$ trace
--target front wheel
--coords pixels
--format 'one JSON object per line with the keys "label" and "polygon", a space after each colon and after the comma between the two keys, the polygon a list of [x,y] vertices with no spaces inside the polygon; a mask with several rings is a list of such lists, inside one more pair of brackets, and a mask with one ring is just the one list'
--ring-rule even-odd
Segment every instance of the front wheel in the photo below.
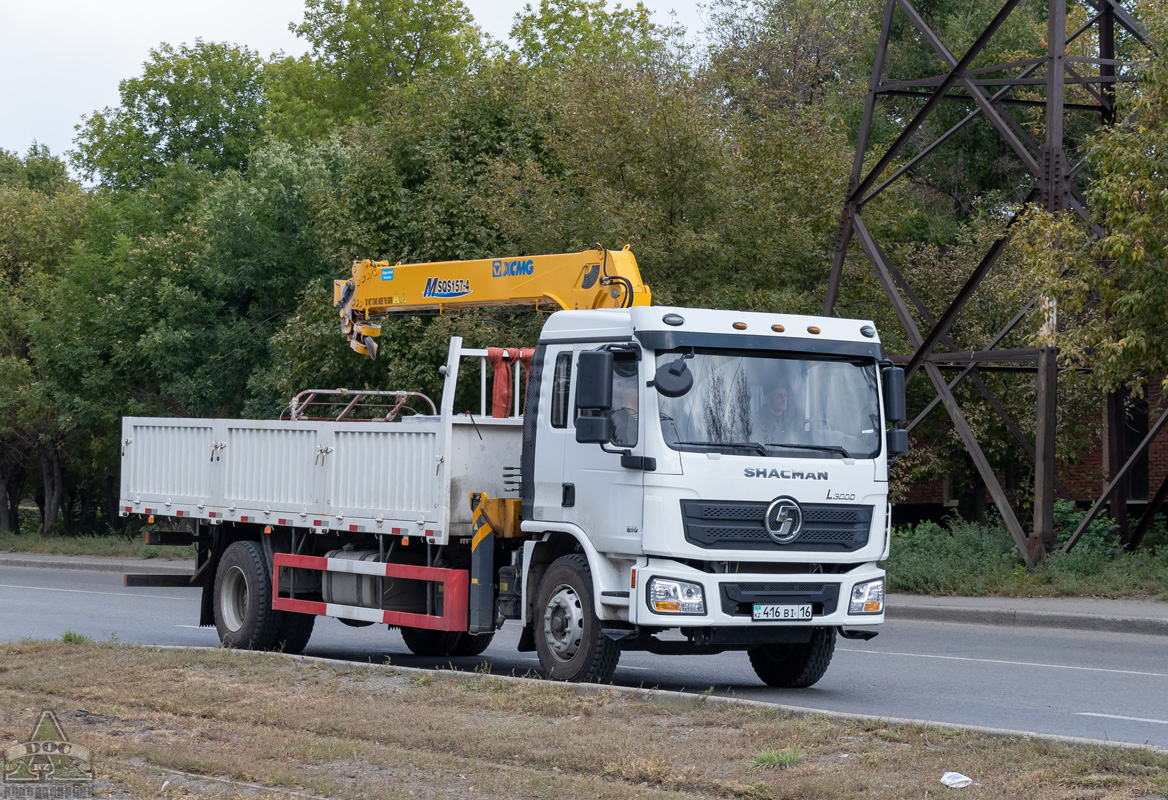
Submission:
{"label": "front wheel", "polygon": [[815,628],[810,639],[807,643],[762,645],[748,651],[751,664],[759,678],[767,685],[778,688],[805,688],[814,685],[826,672],[834,652],[836,633],[835,628]]}
{"label": "front wheel", "polygon": [[216,628],[223,646],[232,648],[256,650],[269,650],[276,642],[279,626],[279,614],[272,609],[272,581],[262,546],[255,541],[237,541],[228,546],[220,559],[214,582],[213,595]]}
{"label": "front wheel", "polygon": [[537,600],[535,643],[541,665],[551,679],[575,682],[607,682],[615,670],[620,653],[618,643],[602,635],[592,594],[592,580],[586,557],[572,553],[554,561],[541,580]]}

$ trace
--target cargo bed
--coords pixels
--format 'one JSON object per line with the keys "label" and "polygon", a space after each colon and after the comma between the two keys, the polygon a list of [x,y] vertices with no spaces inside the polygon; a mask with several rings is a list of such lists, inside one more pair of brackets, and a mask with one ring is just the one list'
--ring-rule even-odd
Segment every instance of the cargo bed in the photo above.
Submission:
{"label": "cargo bed", "polygon": [[450,537],[470,535],[471,515],[468,498],[470,487],[497,497],[505,496],[504,467],[519,465],[523,422],[519,416],[500,419],[451,412],[460,358],[482,356],[482,351],[463,351],[458,340],[452,342],[440,414],[406,417],[400,422],[141,418],[123,418],[120,513],[192,518],[214,525],[229,522],[421,537],[434,544],[446,544]]}

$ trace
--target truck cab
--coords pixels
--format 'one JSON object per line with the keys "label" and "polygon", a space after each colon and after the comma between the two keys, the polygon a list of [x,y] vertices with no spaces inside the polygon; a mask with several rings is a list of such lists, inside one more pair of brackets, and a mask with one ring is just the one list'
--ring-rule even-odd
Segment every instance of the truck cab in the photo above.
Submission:
{"label": "truck cab", "polygon": [[[527,397],[522,477],[522,530],[545,536],[525,543],[526,574],[544,543],[570,536],[589,565],[594,612],[602,634],[625,648],[671,653],[749,649],[761,678],[777,685],[809,685],[826,669],[836,633],[867,638],[875,633],[851,629],[883,622],[884,571],[876,563],[887,557],[889,542],[888,474],[890,461],[903,449],[903,431],[885,431],[903,412],[903,376],[886,362],[872,322],[802,316],[661,307],[556,312],[545,325],[532,364],[532,381],[539,384]],[[778,652],[807,651],[811,665],[794,671],[771,668]],[[526,617],[546,619],[549,610],[529,601]],[[533,635],[555,637],[554,630],[537,625]],[[891,384],[892,403],[881,392],[887,375]],[[671,629],[685,638],[660,636]]]}

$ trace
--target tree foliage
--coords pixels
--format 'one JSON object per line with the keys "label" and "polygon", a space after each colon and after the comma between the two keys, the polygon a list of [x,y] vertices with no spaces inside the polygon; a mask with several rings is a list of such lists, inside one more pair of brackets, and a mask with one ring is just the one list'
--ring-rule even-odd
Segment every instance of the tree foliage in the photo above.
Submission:
{"label": "tree foliage", "polygon": [[[831,261],[880,19],[878,7],[849,0],[714,0],[701,47],[670,21],[656,19],[641,5],[610,5],[603,0],[539,0],[515,15],[511,44],[489,41],[460,0],[307,0],[304,21],[290,27],[311,45],[304,57],[270,56],[230,43],[161,44],[134,77],[121,81],[119,105],[94,112],[79,125],[72,165],[96,187],[82,189],[45,147],[0,154],[0,493],[0,525],[12,525],[13,498],[37,496],[47,532],[115,526],[120,420],[125,415],[272,416],[300,389],[335,386],[440,390],[439,364],[451,334],[473,346],[531,344],[543,320],[529,310],[483,309],[454,318],[399,317],[386,322],[379,361],[356,358],[338,332],[330,285],[359,257],[423,261],[631,246],[659,303],[816,314]],[[1163,275],[1165,75],[1159,62],[1147,64],[1140,90],[1123,95],[1132,119],[1092,142],[1091,199],[1109,236],[1093,245],[1065,220],[1032,217],[949,336],[957,349],[980,349],[1022,299],[1044,287],[1076,325],[1062,344],[1067,362],[1096,364],[1098,382],[1132,384],[1168,367],[1159,327],[1168,298]],[[865,220],[934,314],[941,310],[1024,195],[1029,178],[987,123],[972,124],[865,207]],[[950,476],[970,498],[981,492],[963,447],[942,414],[932,416],[899,468],[909,480]],[[906,352],[910,345],[861,256],[847,256],[841,314],[877,320],[887,352]],[[969,382],[958,394],[993,466],[1015,486],[1029,481],[1015,439]],[[1024,0],[1021,9],[974,65],[1041,54],[1046,28],[1042,3]],[[956,52],[1001,5],[936,0],[918,7]],[[901,21],[894,30],[887,74],[908,79],[939,74],[943,65]],[[984,379],[1030,435],[1033,383],[1008,375]],[[920,102],[900,97],[880,104],[874,121],[873,150],[890,141]],[[968,111],[954,103],[907,146],[905,159]],[[1073,446],[1088,435],[1064,415],[1060,442]],[[1014,109],[1017,123],[1041,139],[1038,118]],[[1154,9],[1146,11],[1159,38],[1168,32]],[[1071,388],[1072,402],[1089,402],[1090,388]],[[1034,324],[1005,344],[1026,346]],[[1088,126],[1070,122],[1077,142]]]}
{"label": "tree foliage", "polygon": [[88,178],[100,177],[105,185],[119,189],[141,189],[173,165],[181,164],[214,174],[245,169],[249,152],[260,136],[266,107],[262,73],[263,61],[254,50],[226,43],[205,42],[198,38],[194,45],[174,47],[165,43],[151,51],[140,76],[123,80],[119,86],[120,106],[94,112],[79,124],[74,164]]}

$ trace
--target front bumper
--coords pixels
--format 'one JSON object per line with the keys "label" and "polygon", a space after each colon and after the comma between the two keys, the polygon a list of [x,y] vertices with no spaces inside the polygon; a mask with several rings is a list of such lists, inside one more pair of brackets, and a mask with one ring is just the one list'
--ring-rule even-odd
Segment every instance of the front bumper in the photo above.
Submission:
{"label": "front bumper", "polygon": [[[854,585],[885,577],[885,572],[874,564],[864,564],[845,573],[831,574],[784,573],[749,573],[711,574],[665,559],[649,558],[637,566],[637,584],[632,601],[630,622],[643,626],[674,628],[769,627],[865,627],[883,623],[885,613],[849,615],[849,602]],[[650,580],[656,577],[701,584],[705,601],[705,614],[658,613],[649,608],[648,589]],[[811,620],[773,621],[752,620],[753,603],[780,604],[812,604]]]}

